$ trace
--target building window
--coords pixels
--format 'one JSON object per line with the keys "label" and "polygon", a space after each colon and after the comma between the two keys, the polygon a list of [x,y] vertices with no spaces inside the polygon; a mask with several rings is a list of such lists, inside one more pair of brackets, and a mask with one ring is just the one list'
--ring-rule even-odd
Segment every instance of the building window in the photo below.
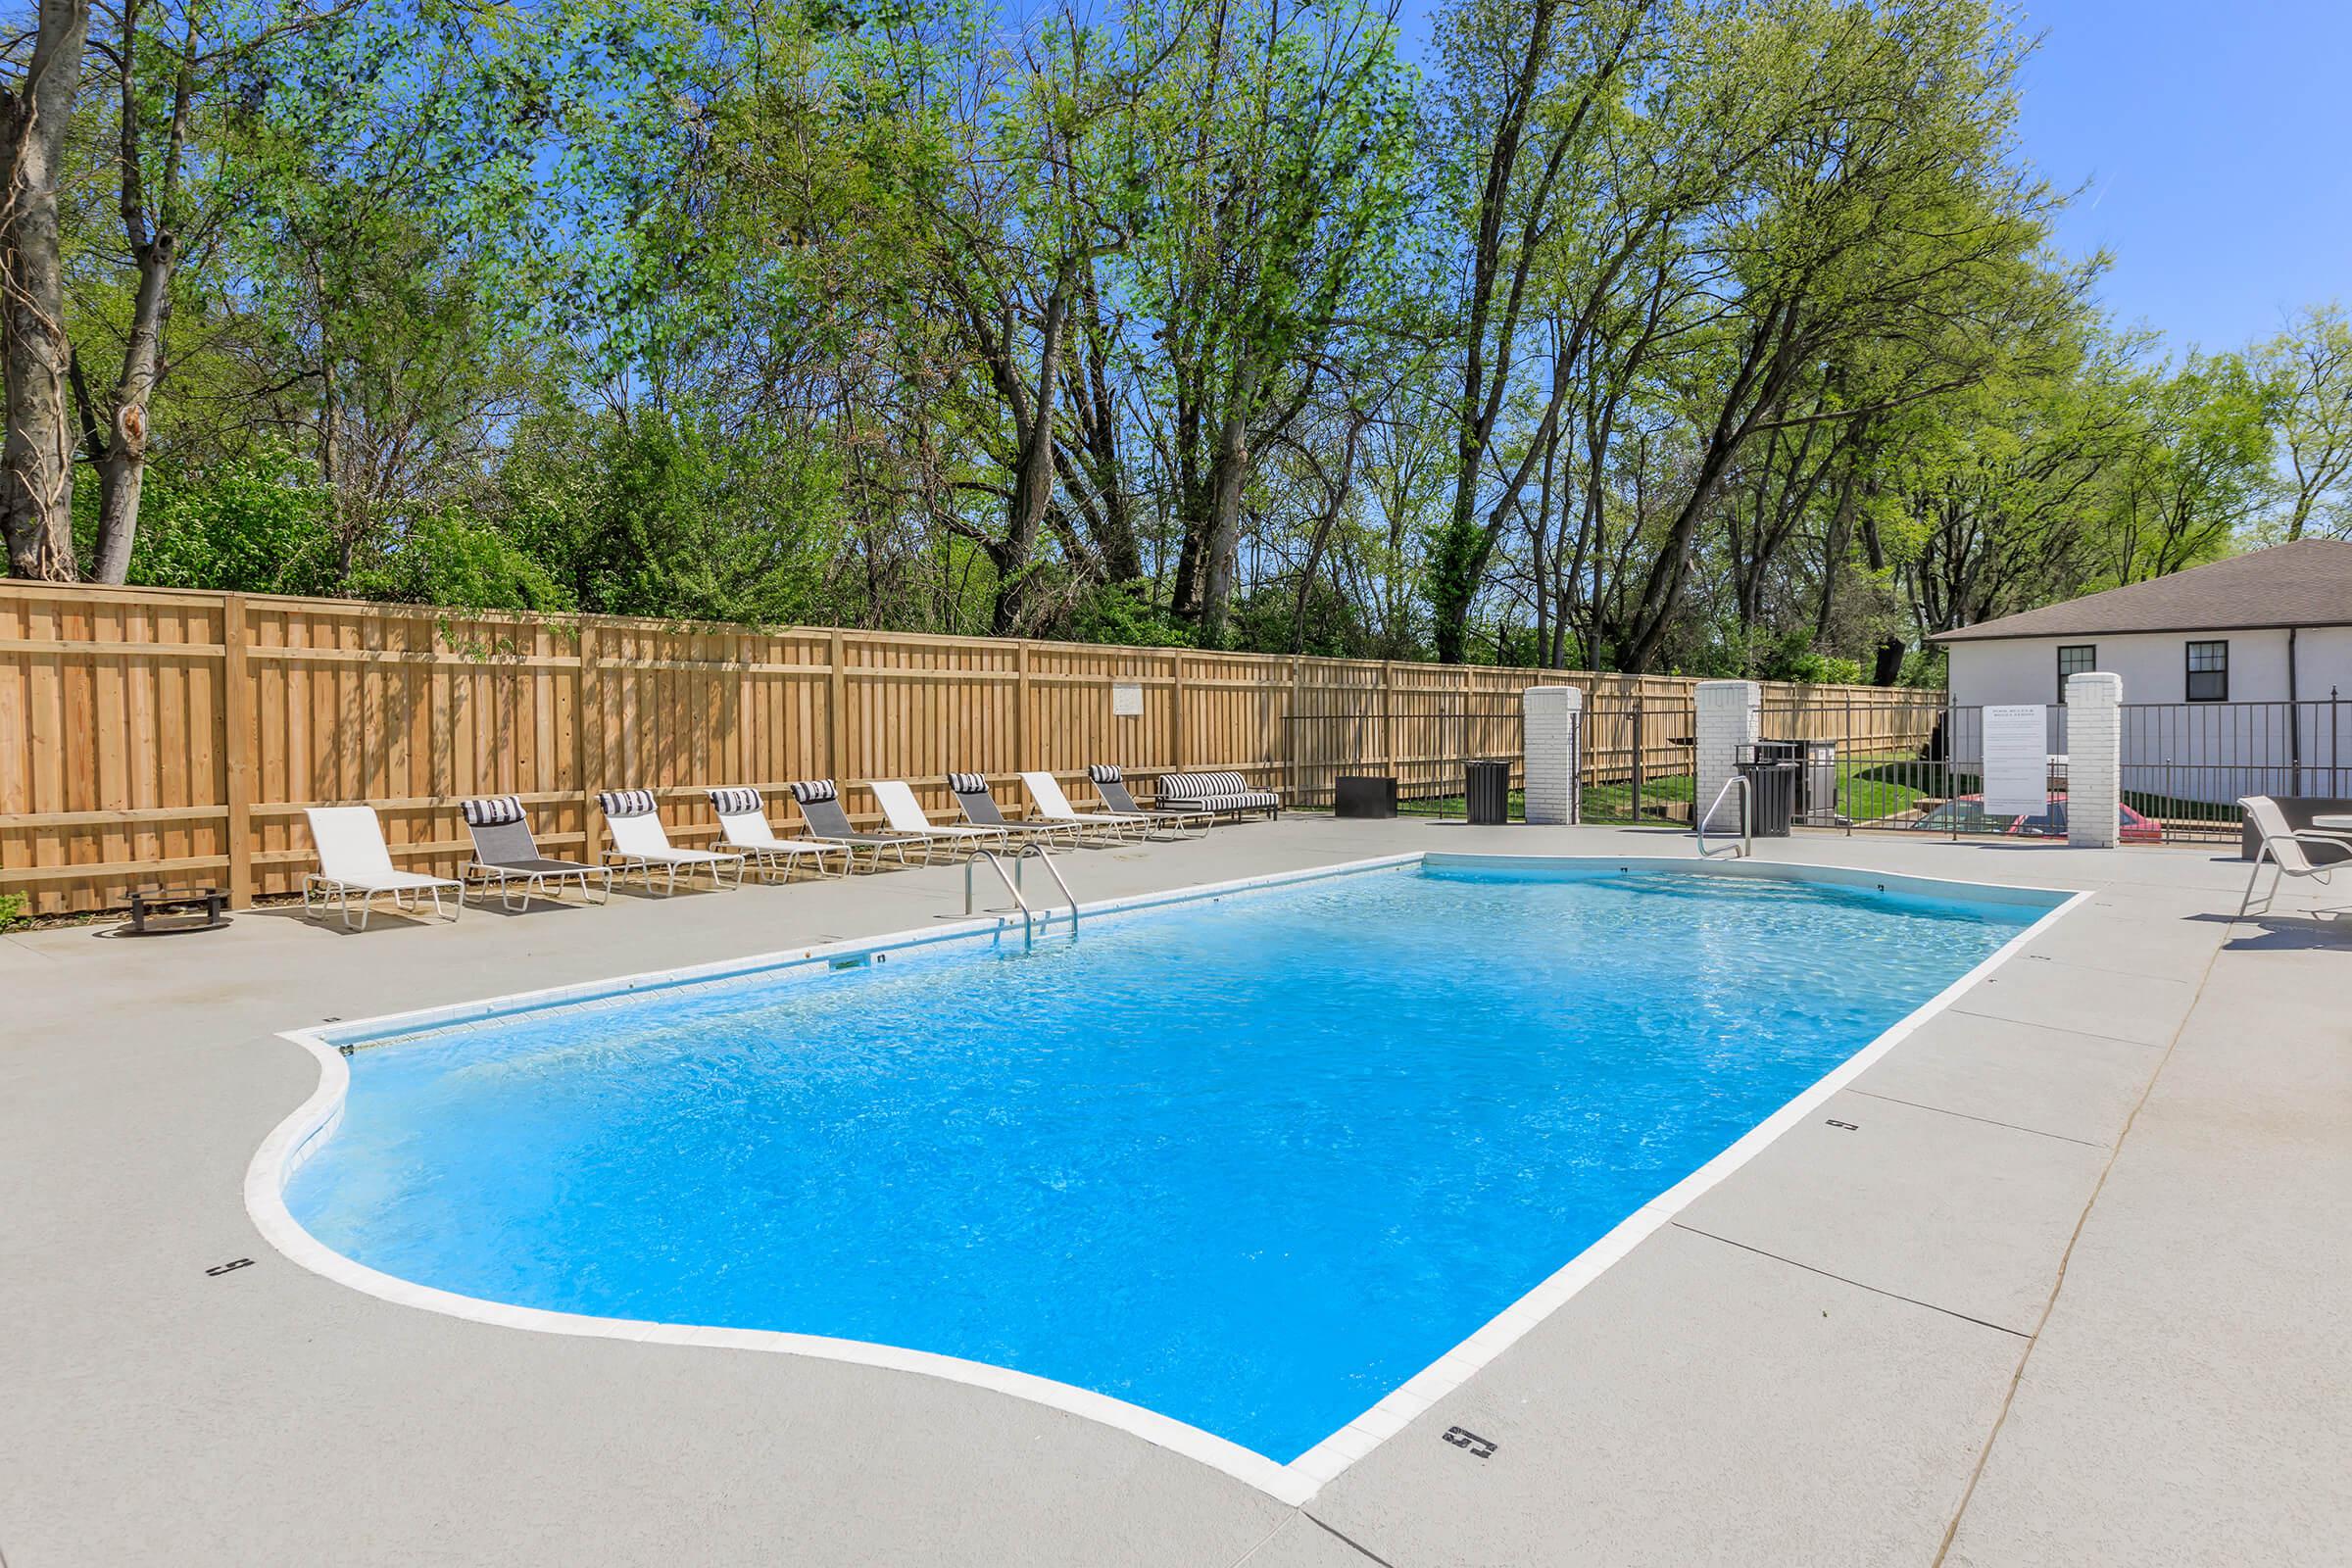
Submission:
{"label": "building window", "polygon": [[2186,644],[2186,699],[2191,702],[2226,702],[2228,697],[2229,645],[2227,641],[2191,641]]}
{"label": "building window", "polygon": [[2066,682],[2071,675],[2093,671],[2096,662],[2096,645],[2072,645],[2057,647],[2057,704],[2064,705],[2066,701]]}

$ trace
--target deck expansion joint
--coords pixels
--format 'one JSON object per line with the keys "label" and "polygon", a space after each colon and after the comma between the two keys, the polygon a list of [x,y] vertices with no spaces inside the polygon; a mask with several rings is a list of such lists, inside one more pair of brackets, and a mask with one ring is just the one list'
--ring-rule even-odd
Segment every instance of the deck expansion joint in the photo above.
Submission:
{"label": "deck expansion joint", "polygon": [[[2100,1142],[2052,1132],[1871,1091],[1847,1085],[1846,1092],[1891,1103],[2005,1129],[2091,1148],[2106,1149],[2113,1146]],[[2147,1050],[2161,1049],[2147,1046]]]}
{"label": "deck expansion joint", "polygon": [[1830,1271],[1808,1263],[1675,1220],[1668,1222],[1676,1229],[1780,1262],[1795,1268],[1891,1299],[1901,1301],[2030,1342],[2032,1334],[1917,1298],[1911,1297]]}

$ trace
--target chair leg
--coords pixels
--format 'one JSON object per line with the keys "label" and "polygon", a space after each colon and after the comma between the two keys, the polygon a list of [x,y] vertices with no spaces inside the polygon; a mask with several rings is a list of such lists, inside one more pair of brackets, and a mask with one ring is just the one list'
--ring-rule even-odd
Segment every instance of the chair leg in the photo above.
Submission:
{"label": "chair leg", "polygon": [[[2254,890],[2269,854],[2266,844],[2255,858],[2236,917],[2242,919],[2252,906]],[[2265,898],[2264,905],[2266,910],[2276,892],[2277,884],[2275,879],[2273,894]]]}

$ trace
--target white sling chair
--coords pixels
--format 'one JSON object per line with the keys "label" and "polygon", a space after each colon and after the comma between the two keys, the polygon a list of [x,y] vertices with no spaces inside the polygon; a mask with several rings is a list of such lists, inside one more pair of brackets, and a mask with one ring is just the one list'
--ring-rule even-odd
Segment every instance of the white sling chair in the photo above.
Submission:
{"label": "white sling chair", "polygon": [[1019,775],[1044,821],[1082,830],[1101,830],[1120,839],[1132,833],[1140,836],[1147,834],[1152,825],[1150,818],[1137,814],[1102,812],[1080,812],[1073,808],[1052,773],[1044,771],[1023,771]]}
{"label": "white sling chair", "polygon": [[417,894],[430,894],[436,916],[444,916],[439,894],[444,887],[458,894],[445,917],[453,920],[462,912],[464,885],[461,881],[394,869],[374,808],[360,806],[311,808],[305,812],[319,855],[320,869],[304,875],[302,890],[306,916],[313,914],[315,895],[320,911],[330,904],[339,905],[345,929],[351,929],[351,899],[356,893],[361,899],[360,930],[366,930],[375,895],[390,894],[398,910],[415,906]]}
{"label": "white sling chair", "polygon": [[[741,885],[746,857],[731,852],[684,849],[671,845],[660,819],[656,800],[651,791],[639,789],[601,793],[599,799],[612,846],[605,852],[605,860],[618,876],[638,875],[651,892],[656,867],[665,868],[664,894],[674,894],[679,868],[704,867],[710,872],[713,890]],[[732,881],[725,879],[731,869]]]}
{"label": "white sling chair", "polygon": [[2323,865],[2312,860],[2306,846],[2324,846],[2352,853],[2352,836],[2310,830],[2291,829],[2275,798],[2257,796],[2239,799],[2238,804],[2255,826],[2261,840],[2237,916],[2242,918],[2253,905],[2255,888],[2266,859],[2275,869],[2273,885],[2261,902],[2266,910],[2286,878],[2312,878],[2326,885],[2342,860],[2332,860]]}

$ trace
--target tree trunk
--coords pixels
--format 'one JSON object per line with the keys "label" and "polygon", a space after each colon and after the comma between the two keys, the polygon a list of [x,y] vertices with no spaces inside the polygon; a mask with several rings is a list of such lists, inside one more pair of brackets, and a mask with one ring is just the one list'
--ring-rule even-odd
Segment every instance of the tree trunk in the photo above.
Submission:
{"label": "tree trunk", "polygon": [[1223,647],[1236,573],[1243,494],[1248,467],[1248,449],[1242,410],[1250,400],[1238,397],[1220,424],[1217,449],[1207,487],[1208,515],[1200,562],[1200,586],[1199,626],[1201,647]]}
{"label": "tree trunk", "polygon": [[65,330],[56,174],[75,99],[88,27],[88,0],[40,0],[37,39],[20,92],[0,95],[0,159],[6,170],[0,227],[0,368],[5,377],[6,432],[0,447],[0,533],[5,535],[11,572],[25,577],[68,582],[76,575],[72,519],[74,437],[68,400],[71,346]]}

